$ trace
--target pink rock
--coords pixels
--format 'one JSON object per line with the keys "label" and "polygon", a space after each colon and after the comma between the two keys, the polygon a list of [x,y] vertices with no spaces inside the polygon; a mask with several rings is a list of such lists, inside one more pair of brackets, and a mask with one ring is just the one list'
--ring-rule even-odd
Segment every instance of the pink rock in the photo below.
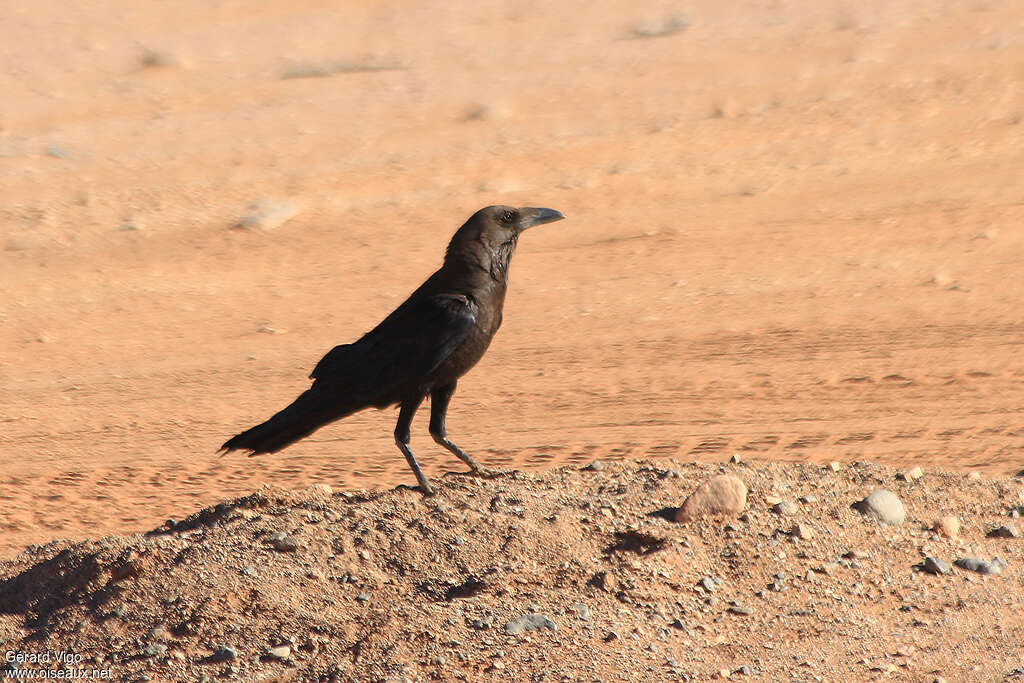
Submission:
{"label": "pink rock", "polygon": [[733,475],[719,475],[706,480],[688,497],[677,511],[675,517],[676,522],[685,523],[702,517],[719,516],[736,516],[746,508],[747,488],[743,481]]}

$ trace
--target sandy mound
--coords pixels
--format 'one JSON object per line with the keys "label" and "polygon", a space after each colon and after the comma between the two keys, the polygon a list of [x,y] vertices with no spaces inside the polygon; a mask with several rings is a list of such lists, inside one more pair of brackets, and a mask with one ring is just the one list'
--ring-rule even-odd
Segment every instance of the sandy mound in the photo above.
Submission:
{"label": "sandy mound", "polygon": [[[82,659],[71,668],[94,668],[128,680],[276,679],[333,680],[705,680],[713,676],[767,680],[933,680],[1000,680],[1021,674],[1024,539],[989,536],[999,526],[1012,527],[1022,504],[1021,482],[932,471],[901,476],[894,470],[865,462],[838,468],[760,463],[692,464],[663,460],[562,468],[539,474],[514,473],[491,481],[449,476],[431,500],[408,488],[378,493],[335,493],[323,486],[297,491],[267,487],[140,535],[34,546],[0,567],[0,632],[5,648],[20,653],[62,652]],[[674,510],[699,483],[722,471],[740,477],[750,489],[747,510],[737,519],[674,523]],[[881,487],[893,492],[905,506],[906,522],[887,526],[850,507]],[[958,515],[963,525],[958,537],[947,540],[929,529],[943,515]],[[990,575],[944,565],[969,556],[989,561]],[[52,662],[11,664],[23,668],[61,668]]]}

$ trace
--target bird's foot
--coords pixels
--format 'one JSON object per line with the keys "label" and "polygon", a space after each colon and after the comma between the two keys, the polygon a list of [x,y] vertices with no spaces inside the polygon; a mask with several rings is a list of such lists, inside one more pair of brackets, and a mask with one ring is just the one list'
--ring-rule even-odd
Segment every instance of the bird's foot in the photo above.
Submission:
{"label": "bird's foot", "polygon": [[438,492],[431,485],[427,484],[426,486],[419,484],[414,486],[406,484],[398,484],[395,490],[419,491],[424,497],[430,497],[436,494]]}
{"label": "bird's foot", "polygon": [[466,471],[452,471],[446,472],[445,476],[469,476],[492,479],[504,476],[510,474],[512,470],[504,470],[488,468],[483,466],[479,466]]}

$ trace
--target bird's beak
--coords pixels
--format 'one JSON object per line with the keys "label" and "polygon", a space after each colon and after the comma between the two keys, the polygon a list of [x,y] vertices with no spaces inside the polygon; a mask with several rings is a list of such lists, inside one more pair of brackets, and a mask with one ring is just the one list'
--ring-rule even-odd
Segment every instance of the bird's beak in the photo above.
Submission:
{"label": "bird's beak", "polygon": [[523,207],[518,210],[520,214],[519,229],[521,231],[537,225],[553,222],[565,218],[561,212],[547,208]]}

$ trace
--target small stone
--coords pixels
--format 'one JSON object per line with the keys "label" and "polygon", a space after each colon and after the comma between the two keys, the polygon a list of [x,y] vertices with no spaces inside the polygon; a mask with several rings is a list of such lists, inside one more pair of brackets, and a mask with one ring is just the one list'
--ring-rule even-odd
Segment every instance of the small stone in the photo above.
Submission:
{"label": "small stone", "polygon": [[480,630],[488,629],[493,627],[495,618],[493,615],[487,615],[481,618],[475,619],[472,622],[473,628]]}
{"label": "small stone", "polygon": [[798,513],[799,509],[798,507],[793,501],[783,500],[773,505],[772,509],[774,513],[783,516],[791,516]]}
{"label": "small stone", "polygon": [[716,591],[717,587],[714,581],[711,577],[705,576],[698,582],[698,586],[705,591],[709,593]]}
{"label": "small stone", "polygon": [[967,476],[968,479],[973,480],[980,480],[982,477],[981,473],[977,471],[971,471]]}
{"label": "small stone", "polygon": [[316,483],[309,486],[306,490],[311,494],[319,496],[325,496],[330,497],[333,493],[333,489],[330,485],[323,483]]}
{"label": "small stone", "polygon": [[733,672],[736,673],[747,676],[752,676],[754,673],[752,668],[748,665],[743,665],[737,669]]}
{"label": "small stone", "polygon": [[842,466],[840,462],[836,461],[832,461],[825,467],[833,472],[837,472],[841,470]]}
{"label": "small stone", "polygon": [[617,591],[618,586],[618,582],[614,574],[608,571],[602,571],[595,574],[591,579],[589,583],[594,586],[609,593],[613,593]]}
{"label": "small stone", "polygon": [[586,471],[601,471],[605,469],[605,466],[603,462],[599,460],[595,460],[580,469]]}
{"label": "small stone", "polygon": [[363,603],[368,602],[371,598],[371,594],[367,592],[362,592],[356,596],[356,600]]}
{"label": "small stone", "polygon": [[817,575],[814,570],[809,568],[806,572],[804,577],[805,581],[809,582],[813,582],[817,579]]}
{"label": "small stone", "polygon": [[936,575],[940,575],[949,574],[951,571],[951,567],[949,563],[937,557],[928,556],[924,559],[923,566],[924,571]]}
{"label": "small stone", "polygon": [[919,466],[915,466],[897,475],[899,479],[907,481],[915,481],[921,478],[924,474],[923,469]]}
{"label": "small stone", "polygon": [[790,535],[794,537],[806,540],[813,538],[815,533],[813,528],[809,525],[802,523],[797,523],[791,528]]}
{"label": "small stone", "polygon": [[211,656],[211,660],[216,662],[225,661],[229,661],[237,659],[238,655],[238,651],[232,646],[218,646]]}
{"label": "small stone", "polygon": [[148,640],[165,641],[172,638],[171,634],[163,625],[158,625],[151,629],[148,634]]}
{"label": "small stone", "polygon": [[959,567],[966,570],[976,572],[985,575],[997,575],[1001,573],[1003,567],[1002,563],[995,561],[988,561],[973,557],[966,557],[955,560],[954,564]]}
{"label": "small stone", "polygon": [[813,504],[818,502],[818,497],[812,494],[808,494],[800,497],[799,499],[801,503],[809,504]]}
{"label": "small stone", "polygon": [[430,665],[442,667],[446,665],[447,661],[446,657],[442,655],[436,655],[430,658]]}
{"label": "small stone", "polygon": [[269,658],[279,660],[283,660],[289,658],[291,654],[291,647],[288,645],[277,645],[279,646],[274,646],[267,649],[266,653]]}
{"label": "small stone", "polygon": [[1010,523],[1010,524],[1000,526],[990,531],[986,534],[987,537],[996,538],[1020,538],[1020,532],[1014,524]]}
{"label": "small stone", "polygon": [[506,624],[504,630],[511,635],[517,635],[529,631],[533,631],[541,629],[545,629],[558,630],[557,624],[549,617],[545,615],[536,613],[528,613]]}
{"label": "small stone", "polygon": [[935,522],[932,528],[938,535],[947,538],[957,538],[960,532],[961,526],[960,520],[956,516],[950,515],[946,515]]}
{"label": "small stone", "polygon": [[269,538],[272,546],[275,550],[282,552],[293,552],[302,547],[301,541],[296,537],[281,531],[273,533]]}
{"label": "small stone", "polygon": [[167,646],[161,643],[152,643],[147,645],[143,651],[143,655],[146,657],[159,657],[165,655],[168,649]]}
{"label": "small stone", "polygon": [[246,213],[235,223],[234,228],[267,231],[271,231],[281,226],[299,214],[300,208],[296,205],[288,201],[267,200],[251,204]]}
{"label": "small stone", "polygon": [[733,604],[726,610],[730,613],[743,616],[747,616],[752,614],[752,609],[748,607],[738,604]]}
{"label": "small stone", "polygon": [[589,621],[590,617],[590,612],[589,608],[585,605],[581,604],[576,604],[572,606],[576,612],[578,617],[582,620]]}
{"label": "small stone", "polygon": [[247,576],[253,577],[257,576],[257,571],[251,566],[245,566],[241,571],[241,573]]}
{"label": "small stone", "polygon": [[612,630],[607,633],[604,638],[604,641],[607,642],[618,640],[620,636],[617,631]]}
{"label": "small stone", "polygon": [[675,521],[683,523],[710,516],[735,516],[746,508],[747,488],[740,478],[730,475],[717,475],[703,482],[684,502],[676,512]]}
{"label": "small stone", "polygon": [[855,503],[851,506],[865,515],[872,517],[885,524],[898,525],[905,521],[905,509],[901,500],[893,493],[885,489],[877,489],[861,501]]}
{"label": "small stone", "polygon": [[730,464],[739,464],[743,461],[739,453],[733,453],[729,460]]}

